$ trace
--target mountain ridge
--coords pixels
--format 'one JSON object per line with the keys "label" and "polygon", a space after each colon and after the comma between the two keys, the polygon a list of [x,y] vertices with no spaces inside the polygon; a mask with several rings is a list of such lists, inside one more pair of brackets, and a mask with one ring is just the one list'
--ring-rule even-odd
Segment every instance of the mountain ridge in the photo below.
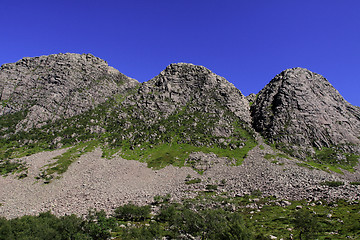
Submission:
{"label": "mountain ridge", "polygon": [[[47,134],[47,138],[53,140],[42,143],[54,147],[54,142],[59,146],[80,141],[95,139],[95,135],[105,143],[118,147],[126,145],[132,150],[137,146],[153,144],[177,142],[194,144],[198,146],[215,146],[227,149],[229,145],[240,149],[241,143],[230,143],[238,137],[233,138],[235,122],[251,136],[252,127],[277,148],[303,160],[310,157],[318,160],[319,151],[329,148],[336,162],[354,165],[356,161],[349,162],[349,158],[354,159],[356,154],[360,154],[360,111],[345,100],[327,80],[320,75],[299,67],[285,70],[276,76],[256,95],[246,97],[233,84],[204,67],[186,63],[172,63],[151,80],[141,84],[108,66],[106,62],[89,54],[74,54],[68,53],[22,59],[16,63],[2,65],[0,73],[1,111],[6,119],[6,113],[20,112],[14,133],[31,130],[31,126],[39,128],[57,120],[74,117],[83,123],[75,126],[71,121],[66,123],[71,128],[53,126],[61,132],[67,131],[65,142],[63,134],[53,132],[49,135],[49,129],[33,134]],[[91,109],[95,109],[101,103],[107,110],[101,109],[95,110],[104,114],[98,120],[94,115],[90,123],[80,119],[90,117],[81,115]],[[42,88],[35,98],[31,89],[40,84]],[[92,83],[82,87],[79,92],[78,81]],[[14,127],[6,127],[3,132],[7,136]],[[173,133],[175,128],[181,128],[182,132]],[[68,83],[76,87],[64,87]],[[201,121],[200,128],[195,121]],[[92,137],[86,137],[89,130]],[[11,76],[19,79],[8,80]],[[65,96],[73,96],[68,101]],[[194,140],[195,134],[200,140]],[[92,104],[87,100],[92,97]],[[79,127],[86,133],[78,131]],[[61,94],[63,101],[58,100]],[[64,103],[68,109],[64,111]],[[49,111],[48,106],[53,109]]]}
{"label": "mountain ridge", "polygon": [[[16,209],[26,200],[18,194],[34,184],[36,191],[41,191],[43,202],[35,201],[31,206],[40,211],[52,208],[47,205],[53,201],[46,195],[56,192],[57,186],[66,186],[66,194],[58,191],[59,200],[54,210],[59,213],[84,212],[72,204],[78,200],[84,202],[90,194],[92,200],[85,207],[95,207],[99,198],[108,211],[116,203],[140,199],[141,204],[163,191],[177,197],[192,196],[194,191],[201,191],[209,185],[217,185],[221,182],[228,182],[221,188],[233,195],[244,195],[256,190],[262,191],[266,196],[275,196],[288,199],[293,197],[334,199],[339,198],[360,199],[357,187],[349,183],[360,181],[360,174],[358,166],[359,152],[359,108],[346,102],[324,77],[302,68],[288,69],[275,76],[258,94],[245,97],[233,84],[204,67],[186,63],[171,64],[149,81],[140,83],[123,75],[92,55],[64,54],[50,57],[44,56],[58,70],[58,58],[68,58],[70,79],[62,75],[57,82],[68,81],[77,86],[87,82],[94,83],[82,87],[80,92],[75,88],[65,88],[64,94],[71,97],[57,102],[52,98],[54,91],[52,77],[57,76],[57,71],[29,70],[28,64],[37,63],[38,59],[28,59],[0,68],[0,93],[3,113],[0,117],[0,173],[6,177],[1,183],[7,190],[0,198],[6,203],[3,208],[7,216],[19,215]],[[14,76],[25,76],[24,81],[36,82],[38,74],[47,74],[42,81],[47,86],[42,91],[47,93],[38,96],[37,101],[28,105],[22,103],[19,99],[32,100],[31,91],[24,88],[8,87],[10,74]],[[39,102],[43,105],[68,106],[75,109],[74,114],[60,115],[54,110],[46,121],[35,119],[36,124],[26,125],[24,120],[32,121],[29,114]],[[324,181],[344,181],[345,185],[336,191],[322,185]],[[204,183],[189,187],[183,180],[186,174],[195,176]],[[124,186],[120,187],[129,193],[119,193],[111,182],[134,186],[136,194]],[[143,182],[152,181],[150,193],[145,193],[141,188],[147,185]],[[22,200],[13,204],[6,194]],[[11,186],[17,186],[20,192],[11,193]],[[87,96],[95,97],[95,101],[87,104]],[[147,179],[143,179],[136,170],[146,173]],[[101,192],[111,195],[110,200],[105,199]],[[328,124],[328,133],[324,127],[325,119]],[[27,213],[31,209],[22,205]],[[32,192],[28,192],[33,198],[37,195]],[[126,160],[138,160],[137,164]],[[85,73],[77,75],[82,68]],[[75,105],[72,100],[80,100]],[[97,176],[92,179],[92,172]],[[98,188],[91,188],[92,183]],[[14,81],[24,80],[20,77]],[[119,177],[118,173],[127,177]],[[25,67],[26,71],[19,73]],[[41,68],[48,67],[40,64]]]}
{"label": "mountain ridge", "polygon": [[18,123],[17,130],[22,129],[29,130],[34,124],[34,127],[39,127],[45,124],[49,120],[53,120],[61,118],[67,118],[81,113],[103,102],[109,97],[115,94],[121,93],[134,86],[139,82],[135,80],[127,77],[114,68],[108,66],[105,61],[90,54],[79,54],[68,53],[64,54],[56,54],[31,58],[24,58],[15,63],[3,64],[0,69],[0,100],[2,103],[0,106],[0,116],[6,114],[15,113],[21,111],[27,111],[27,119]]}

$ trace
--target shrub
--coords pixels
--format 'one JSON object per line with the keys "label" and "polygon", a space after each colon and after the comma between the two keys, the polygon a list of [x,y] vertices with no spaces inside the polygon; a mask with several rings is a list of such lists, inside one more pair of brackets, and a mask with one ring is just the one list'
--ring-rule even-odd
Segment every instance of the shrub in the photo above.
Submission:
{"label": "shrub", "polygon": [[[87,216],[86,215],[86,219],[83,223],[83,227],[84,231],[87,235],[91,237],[90,239],[109,239],[111,236],[111,229],[115,227],[115,225],[114,218],[108,218],[104,210],[98,211],[94,210],[90,210]],[[81,239],[83,238],[78,238]]]}
{"label": "shrub", "polygon": [[206,190],[209,191],[216,191],[218,186],[217,185],[213,185],[210,184],[206,185]]}
{"label": "shrub", "polygon": [[331,187],[338,187],[345,184],[343,183],[345,182],[339,181],[326,181],[320,184],[323,185]]}
{"label": "shrub", "polygon": [[261,197],[262,196],[262,192],[260,190],[256,189],[257,190],[253,190],[251,193],[251,196],[256,197]]}
{"label": "shrub", "polygon": [[[52,239],[56,240],[75,239],[89,239],[89,237],[84,233],[82,228],[83,224],[83,220],[75,215],[68,216],[64,216],[59,218],[55,216],[49,212],[44,212],[46,213],[41,213],[37,216],[25,216],[18,218],[7,220],[4,218],[0,218],[0,239],[32,239],[43,240]],[[105,238],[96,238],[99,239],[107,239]]]}
{"label": "shrub", "polygon": [[137,206],[133,204],[130,204],[132,203],[117,207],[114,212],[114,217],[119,220],[124,221],[143,221],[148,218],[149,218],[151,210],[149,205],[145,206]]}
{"label": "shrub", "polygon": [[167,194],[163,196],[159,195],[156,195],[154,198],[154,203],[155,205],[164,203],[168,203],[170,201],[171,197],[171,195],[169,194]]}
{"label": "shrub", "polygon": [[317,234],[320,229],[319,223],[317,218],[316,215],[315,215],[304,209],[300,209],[299,211],[294,214],[294,221],[293,221],[295,229],[299,230],[299,239],[315,239],[315,238]]}
{"label": "shrub", "polygon": [[187,185],[191,184],[200,183],[201,181],[201,179],[199,178],[194,178],[196,179],[192,179],[185,182],[185,184],[189,184]]}

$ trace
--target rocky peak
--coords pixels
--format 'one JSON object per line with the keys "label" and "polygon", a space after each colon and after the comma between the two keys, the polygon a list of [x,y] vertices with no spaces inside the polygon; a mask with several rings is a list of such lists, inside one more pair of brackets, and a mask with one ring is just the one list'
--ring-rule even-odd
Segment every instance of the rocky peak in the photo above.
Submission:
{"label": "rocky peak", "polygon": [[240,91],[232,84],[226,80],[226,79],[215,74],[205,67],[186,63],[177,63],[170,65],[157,76],[149,81],[142,84],[139,90],[142,99],[143,99],[149,103],[152,101],[156,105],[160,107],[162,112],[169,114],[173,112],[177,107],[186,105],[191,101],[203,106],[205,109],[211,105],[216,110],[215,102],[224,105],[244,121],[250,122],[249,103]]}
{"label": "rocky peak", "polygon": [[258,96],[251,109],[253,118],[253,125],[255,129],[263,134],[267,139],[288,149],[296,155],[302,157],[314,153],[313,147],[320,149],[324,147],[340,147],[343,151],[359,152],[360,140],[360,113],[359,109],[353,106],[343,99],[336,89],[322,76],[303,68],[293,68],[286,70],[275,76],[275,78],[259,92]]}
{"label": "rocky peak", "polygon": [[32,127],[39,127],[49,120],[55,120],[61,118],[67,118],[81,113],[103,102],[109,97],[115,94],[120,94],[135,86],[139,82],[122,74],[114,68],[108,66],[107,62],[90,54],[81,54],[67,53],[29,58],[24,58],[15,63],[4,64],[0,69],[0,116],[9,114],[13,114],[21,111],[25,112],[26,117],[18,123],[17,129],[28,129]]}

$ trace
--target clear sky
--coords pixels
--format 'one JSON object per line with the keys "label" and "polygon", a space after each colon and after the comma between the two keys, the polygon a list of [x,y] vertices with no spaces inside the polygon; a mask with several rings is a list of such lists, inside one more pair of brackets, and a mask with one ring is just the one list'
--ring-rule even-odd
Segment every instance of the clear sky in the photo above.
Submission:
{"label": "clear sky", "polygon": [[181,0],[177,1],[161,0],[96,0],[66,0],[56,1],[26,0],[10,1],[0,0],[0,64],[15,62],[22,58],[68,52],[79,53],[90,53],[105,60],[121,72],[142,82],[151,79],[172,62],[187,62],[204,66],[229,80],[246,95],[260,91],[274,76],[286,68],[303,67],[320,74],[327,78],[351,104],[360,106],[360,21],[360,0],[217,0]]}

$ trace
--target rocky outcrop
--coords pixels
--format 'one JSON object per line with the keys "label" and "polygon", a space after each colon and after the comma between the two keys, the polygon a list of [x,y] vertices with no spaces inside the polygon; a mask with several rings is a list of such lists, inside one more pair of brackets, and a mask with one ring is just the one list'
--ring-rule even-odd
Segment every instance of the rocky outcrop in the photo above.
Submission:
{"label": "rocky outcrop", "polygon": [[143,83],[139,89],[138,95],[128,99],[127,103],[131,103],[144,104],[149,110],[156,111],[160,111],[165,117],[169,115],[179,108],[191,103],[195,103],[199,107],[198,111],[215,112],[219,110],[219,106],[224,106],[245,122],[250,122],[249,106],[248,102],[241,92],[232,84],[222,77],[215,74],[205,67],[186,63],[169,64],[169,66],[157,76],[147,82]]}
{"label": "rocky outcrop", "polygon": [[16,130],[26,130],[33,127],[39,127],[43,125],[48,121],[52,121],[62,118],[68,118],[72,116],[80,114],[89,109],[103,102],[108,98],[118,94],[123,94],[139,83],[135,80],[130,78],[122,74],[117,70],[109,66],[105,61],[90,54],[77,54],[67,53],[65,54],[57,54],[32,58],[24,58],[15,63],[5,64],[0,67],[0,116],[9,114],[13,114],[20,111],[25,111],[27,116],[17,124]]}
{"label": "rocky outcrop", "polygon": [[[117,205],[133,201],[140,204],[150,203],[155,196],[169,193],[175,199],[194,197],[200,192],[209,190],[208,186],[218,186],[217,192],[226,192],[235,197],[260,191],[266,196],[275,196],[280,199],[329,199],[344,198],[352,200],[360,200],[359,187],[356,183],[360,181],[360,168],[352,165],[353,173],[344,170],[343,174],[315,169],[312,165],[287,156],[267,144],[269,142],[297,157],[304,158],[318,154],[314,150],[337,149],[335,153],[347,158],[350,153],[359,153],[360,139],[360,108],[347,103],[324,77],[301,68],[288,69],[279,74],[259,93],[246,97],[232,84],[204,67],[183,63],[171,64],[157,76],[147,82],[140,84],[108,66],[106,62],[89,54],[59,54],[34,58],[25,58],[16,63],[3,65],[0,69],[0,140],[3,145],[0,149],[0,166],[11,167],[0,180],[0,216],[14,217],[51,210],[60,215],[73,213],[84,214],[90,208],[106,209],[110,213]],[[16,174],[7,174],[17,170],[13,163],[23,164],[25,170]],[[343,182],[341,186],[334,188],[323,184],[327,182]],[[52,150],[64,146],[76,145],[72,148],[41,152],[43,150]],[[267,139],[266,143],[253,127]],[[189,184],[188,179],[194,179],[196,183]],[[101,156],[112,157],[111,162]],[[42,126],[29,131],[19,131]],[[63,157],[68,161],[57,161]],[[19,161],[9,161],[20,157]]]}
{"label": "rocky outcrop", "polygon": [[[181,134],[182,142],[187,142],[195,138],[207,138],[212,139],[212,136],[229,138],[234,132],[234,122],[239,121],[250,129],[251,116],[249,110],[249,103],[240,91],[232,84],[225,79],[213,73],[208,69],[202,66],[184,63],[179,63],[170,65],[157,76],[141,85],[137,93],[129,96],[122,102],[119,116],[133,120],[137,119],[145,125],[147,129],[158,124],[155,135],[165,135],[178,130],[184,128]],[[122,110],[130,108],[133,110],[125,112]]]}
{"label": "rocky outcrop", "polygon": [[314,147],[317,149],[337,147],[346,152],[360,153],[360,112],[358,107],[355,107],[348,103],[328,81],[322,76],[302,68],[294,68],[283,71],[279,74],[267,85],[261,90],[255,102],[251,108],[254,128],[262,134],[265,138],[299,157],[305,158],[314,154]]}

